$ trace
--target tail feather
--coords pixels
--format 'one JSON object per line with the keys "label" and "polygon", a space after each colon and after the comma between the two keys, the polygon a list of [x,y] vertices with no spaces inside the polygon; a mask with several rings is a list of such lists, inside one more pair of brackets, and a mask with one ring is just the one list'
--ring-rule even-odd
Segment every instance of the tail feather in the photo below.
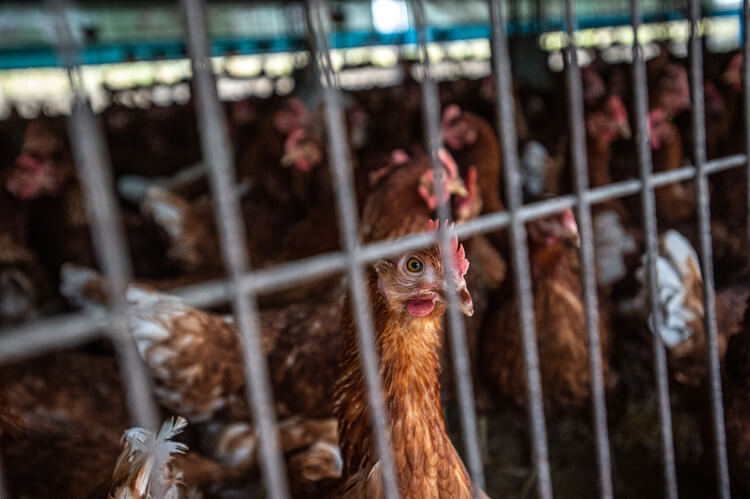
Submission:
{"label": "tail feather", "polygon": [[187,445],[171,440],[183,431],[187,424],[185,418],[177,417],[166,421],[157,434],[142,428],[131,428],[124,433],[122,438],[124,446],[115,466],[109,497],[115,499],[149,499],[153,497],[165,497],[178,486],[177,473],[168,468],[174,454],[184,454],[187,450]]}

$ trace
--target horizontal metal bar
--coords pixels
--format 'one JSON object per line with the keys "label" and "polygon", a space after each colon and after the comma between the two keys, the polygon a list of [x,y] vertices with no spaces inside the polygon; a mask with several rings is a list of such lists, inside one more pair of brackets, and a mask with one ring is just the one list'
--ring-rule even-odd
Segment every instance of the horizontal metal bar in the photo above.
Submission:
{"label": "horizontal metal bar", "polygon": [[103,311],[84,312],[62,315],[11,328],[4,329],[0,334],[0,362],[6,363],[27,356],[41,354],[49,350],[68,347],[90,341],[102,335],[102,331],[109,326],[109,314]]}
{"label": "horizontal metal bar", "polygon": [[[96,329],[107,325],[105,320],[96,322],[84,312],[36,321],[0,330],[0,363],[7,358],[13,358],[34,353],[33,342],[41,342],[39,350],[78,343],[96,335]],[[245,273],[241,280],[241,292],[256,293],[281,290],[299,282],[309,281],[347,270],[348,262],[343,252],[332,252]],[[423,233],[361,246],[356,256],[356,261],[361,264],[367,264],[382,258],[395,256],[405,252],[427,247],[439,241],[436,233]],[[231,297],[228,280],[213,280],[194,285],[170,289],[165,292],[183,297],[189,305],[199,307],[206,307],[226,303]],[[456,225],[455,231],[460,239],[508,228],[511,215],[506,211],[481,216],[468,222]],[[516,212],[519,219],[525,222],[553,214],[575,206],[577,202],[575,195],[564,195],[523,206]],[[642,181],[633,179],[588,190],[586,196],[589,203],[594,204],[635,194],[641,189]],[[655,188],[690,179],[695,176],[696,169],[690,165],[678,169],[652,175],[650,183]],[[734,155],[706,162],[706,172],[711,174],[745,165],[745,155]],[[80,340],[74,336],[68,341],[58,338],[57,329],[70,331],[81,327]],[[46,347],[46,337],[52,346]],[[41,328],[44,332],[37,334],[36,330]]]}

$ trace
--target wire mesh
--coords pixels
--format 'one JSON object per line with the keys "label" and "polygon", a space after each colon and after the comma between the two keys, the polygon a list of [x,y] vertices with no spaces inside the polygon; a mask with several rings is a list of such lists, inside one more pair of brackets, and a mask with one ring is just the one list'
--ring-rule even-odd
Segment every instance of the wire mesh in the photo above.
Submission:
{"label": "wire mesh", "polygon": [[503,170],[508,211],[510,218],[510,235],[515,291],[518,301],[519,317],[521,329],[527,387],[527,404],[531,431],[534,462],[538,482],[537,486],[540,499],[549,499],[553,498],[540,371],[533,310],[534,302],[524,222],[519,215],[522,203],[521,181],[519,171],[519,162],[516,146],[517,140],[514,117],[514,105],[511,91],[512,85],[510,60],[508,54],[507,42],[503,12],[504,3],[500,1],[491,1],[491,8],[493,58],[497,107],[496,112],[503,159]]}
{"label": "wire mesh", "polygon": [[[641,191],[641,203],[646,244],[646,276],[650,313],[656,329],[662,324],[663,319],[658,299],[656,260],[658,255],[657,240],[657,223],[655,207],[653,169],[647,115],[648,94],[646,84],[645,64],[642,49],[637,35],[641,20],[640,0],[631,0],[631,21],[634,35],[633,54],[633,83],[636,113],[636,146],[638,165],[642,184]],[[664,494],[668,499],[677,499],[677,485],[672,427],[672,421],[665,347],[657,334],[652,337],[653,358],[658,402],[663,466]]]}
{"label": "wire mesh", "polygon": [[53,17],[58,54],[67,72],[74,96],[72,111],[68,123],[75,164],[84,189],[88,217],[91,222],[91,232],[97,257],[103,269],[111,299],[110,337],[114,345],[123,371],[129,410],[135,423],[141,427],[156,428],[158,421],[156,405],[151,394],[149,377],[140,359],[133,340],[129,334],[125,322],[125,292],[131,273],[122,227],[112,188],[113,184],[108,166],[109,162],[102,132],[90,106],[87,101],[77,59],[77,51],[67,19],[65,2],[61,0],[51,0],[48,4]]}
{"label": "wire mesh", "polygon": [[575,191],[578,199],[577,206],[578,227],[580,235],[580,250],[581,274],[588,343],[588,350],[590,366],[593,425],[596,437],[596,449],[600,494],[603,499],[610,499],[613,495],[611,462],[607,422],[607,413],[599,331],[599,311],[594,263],[594,247],[591,205],[584,194],[589,186],[589,173],[586,146],[582,85],[577,55],[577,47],[572,36],[577,24],[574,17],[572,0],[565,0],[566,31],[568,36],[568,42],[565,52],[565,66],[568,102],[568,113],[571,138]]}
{"label": "wire mesh", "polygon": [[219,100],[210,55],[210,47],[203,2],[199,0],[182,0],[181,5],[184,17],[197,100],[197,111],[202,148],[209,167],[210,183],[223,258],[229,274],[230,291],[235,323],[241,337],[245,364],[248,395],[254,422],[258,429],[261,468],[269,496],[278,499],[289,497],[289,493],[276,425],[276,421],[267,362],[261,345],[255,296],[241,290],[241,276],[247,272],[249,265],[243,224],[235,184],[232,151],[224,125],[225,121]]}
{"label": "wire mesh", "polygon": [[[467,342],[463,319],[458,307],[455,282],[448,285],[448,300],[447,321],[450,338],[450,346],[454,376],[456,381],[458,403],[461,425],[469,471],[471,476],[474,496],[480,499],[485,483],[477,426],[476,411]],[[438,199],[442,199],[445,187],[443,170],[438,157],[438,150],[441,144],[440,119],[440,104],[436,82],[432,75],[428,50],[428,25],[422,0],[412,1],[418,45],[418,55],[421,70],[422,108],[426,148],[430,158],[435,180],[435,189]],[[446,226],[441,224],[438,229],[443,258],[443,265],[448,276],[454,276],[454,265],[451,246],[451,236]],[[447,220],[451,218],[450,200],[437,206],[438,219]]]}
{"label": "wire mesh", "polygon": [[[656,325],[661,323],[656,274],[657,232],[654,188],[696,178],[708,350],[707,354],[719,497],[730,498],[721,389],[712,269],[708,175],[749,164],[750,140],[745,154],[706,161],[701,39],[698,33],[699,1],[689,0],[691,93],[693,98],[694,165],[654,174],[648,136],[646,75],[642,48],[636,35],[633,46],[633,80],[636,128],[636,147],[640,178],[594,188],[588,186],[580,81],[574,45],[568,46],[568,92],[575,172],[575,193],[522,206],[509,55],[501,0],[491,0],[492,50],[507,211],[488,214],[456,227],[459,238],[509,228],[526,368],[529,420],[539,497],[545,499],[553,497],[533,310],[533,297],[524,224],[529,220],[577,207],[582,240],[583,278],[601,497],[612,497],[612,479],[600,354],[591,215],[591,205],[640,193],[646,244],[646,263],[650,310]],[[267,365],[260,347],[255,295],[342,271],[348,272],[361,353],[386,494],[391,499],[399,496],[377,365],[373,326],[362,266],[378,259],[440,242],[447,244],[446,233],[417,235],[360,246],[355,201],[340,98],[330,57],[324,20],[329,17],[325,0],[310,1],[313,48],[322,75],[327,131],[344,250],[259,270],[250,270],[233,179],[231,149],[226,136],[209,55],[204,13],[201,0],[182,0],[194,77],[203,150],[210,165],[211,185],[228,278],[175,290],[191,304],[205,306],[232,301],[246,361],[248,394],[259,431],[263,475],[271,497],[288,497],[288,489],[274,426],[275,422]],[[131,274],[109,176],[107,154],[101,131],[85,98],[77,72],[76,55],[62,0],[49,0],[58,35],[58,52],[68,68],[76,99],[69,125],[76,166],[85,188],[95,247],[113,298],[112,314],[71,314],[7,329],[0,338],[0,362],[97,338],[103,329],[109,329],[122,365],[130,410],[137,425],[155,428],[157,411],[149,391],[150,383],[124,324],[124,292]],[[483,486],[484,477],[476,432],[476,417],[463,328],[453,294],[448,318],[461,415],[470,472],[477,487]],[[654,334],[653,347],[661,433],[665,498],[678,498],[666,355],[662,341]],[[415,1],[423,74],[422,83],[427,145],[436,166],[438,103],[434,80],[430,79],[425,17],[420,1]],[[750,35],[746,29],[750,20],[750,0],[743,0],[744,105],[746,130],[750,123]],[[637,34],[641,19],[640,0],[630,0],[632,31]],[[565,1],[568,34],[575,28],[571,0]]]}
{"label": "wire mesh", "polygon": [[705,329],[707,348],[708,381],[710,389],[710,399],[714,444],[714,456],[716,468],[718,495],[721,499],[728,499],[730,495],[730,487],[726,448],[726,441],[720,367],[718,335],[716,317],[710,208],[709,182],[705,171],[706,153],[706,141],[705,108],[703,74],[703,48],[702,39],[699,34],[700,4],[697,0],[689,0],[689,21],[690,27],[689,50],[689,67],[692,104],[693,144],[693,159],[697,172],[697,208],[703,289]]}
{"label": "wire mesh", "polygon": [[338,217],[345,250],[352,302],[358,340],[358,349],[368,394],[368,399],[383,483],[383,490],[386,498],[395,499],[399,497],[399,492],[387,416],[385,409],[375,346],[375,334],[365,276],[357,256],[359,252],[359,234],[354,186],[348,157],[345,128],[338,90],[329,52],[324,23],[328,13],[326,0],[312,0],[309,5],[313,43],[317,53],[315,57],[322,75],[328,142],[331,152],[331,164],[334,175]]}

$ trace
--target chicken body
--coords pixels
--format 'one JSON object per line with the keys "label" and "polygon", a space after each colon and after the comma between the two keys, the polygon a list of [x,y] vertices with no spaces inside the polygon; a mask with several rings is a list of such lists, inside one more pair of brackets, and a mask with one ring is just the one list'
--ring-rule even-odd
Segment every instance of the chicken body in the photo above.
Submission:
{"label": "chicken body", "polygon": [[[577,230],[570,210],[562,214],[531,222],[529,229],[531,271],[533,276],[534,313],[542,383],[545,401],[549,406],[559,408],[580,408],[588,401],[590,392],[590,375],[585,316],[582,300],[580,280],[573,270],[578,266],[577,257],[566,245],[572,240],[577,241]],[[482,339],[483,365],[488,381],[502,394],[521,406],[526,404],[526,377],[518,310],[518,299],[514,296],[502,300],[487,320]],[[610,334],[606,321],[603,316],[599,326],[605,379],[609,378],[608,353]]]}
{"label": "chicken body", "polygon": [[746,306],[744,318],[739,333],[730,339],[725,364],[724,389],[724,399],[727,439],[727,452],[730,466],[732,482],[736,489],[735,494],[740,497],[750,493],[750,430],[747,423],[750,406],[750,312],[750,307]]}
{"label": "chicken body", "polygon": [[[440,392],[438,377],[441,321],[445,308],[440,250],[433,248],[402,257],[396,260],[379,262],[369,273],[369,291],[373,306],[380,373],[383,379],[385,406],[388,413],[400,492],[404,497],[425,498],[472,497],[472,485],[465,468],[448,437],[441,411]],[[350,309],[346,307],[342,323],[344,341],[342,373],[336,385],[335,409],[339,421],[345,483],[341,491],[342,497],[383,497],[380,467],[375,450],[369,418],[367,396],[359,361],[355,329]],[[471,313],[472,304],[464,283],[458,287],[464,313]],[[421,271],[412,275],[404,265],[412,265],[415,260],[421,262]]]}
{"label": "chicken body", "polygon": [[119,436],[128,425],[123,393],[114,357],[110,355],[65,351],[4,366],[0,370],[0,437],[3,449],[5,479],[13,497],[87,497],[98,484],[107,482],[119,450]]}

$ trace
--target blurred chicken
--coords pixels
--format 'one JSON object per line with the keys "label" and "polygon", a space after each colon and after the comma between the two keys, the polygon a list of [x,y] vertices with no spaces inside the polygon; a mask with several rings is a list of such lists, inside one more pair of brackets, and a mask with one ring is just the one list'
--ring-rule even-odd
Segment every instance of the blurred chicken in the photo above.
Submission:
{"label": "blurred chicken", "polygon": [[0,442],[3,450],[5,481],[12,497],[48,498],[53,497],[87,497],[99,483],[107,483],[119,449],[119,435],[128,425],[124,396],[114,356],[110,354],[95,354],[68,350],[0,366]]}
{"label": "blurred chicken", "polygon": [[53,292],[46,275],[37,257],[28,245],[23,207],[18,206],[11,196],[0,190],[0,211],[7,214],[7,218],[0,222],[0,327],[16,324],[41,314],[48,308]]}
{"label": "blurred chicken", "polygon": [[[688,240],[677,231],[669,230],[660,237],[657,270],[660,312],[662,317],[661,325],[655,326],[653,317],[649,316],[649,328],[657,333],[669,350],[670,371],[681,386],[696,388],[707,383],[706,361],[707,357],[707,336],[705,332],[705,317],[703,291],[703,283],[698,256]],[[750,285],[746,281],[717,291],[715,304],[716,308],[719,358],[724,359],[729,338],[739,330],[743,313],[743,305],[750,295]],[[641,267],[637,275],[643,284],[639,304],[646,310],[645,269]]]}
{"label": "blurred chicken", "polygon": [[122,435],[123,449],[117,460],[112,477],[112,482],[108,495],[108,499],[147,499],[161,497],[198,499],[203,495],[196,489],[189,489],[185,483],[181,470],[177,469],[173,460],[173,454],[185,454],[188,447],[184,444],[172,441],[187,425],[187,420],[179,417],[164,422],[157,434],[142,428],[131,428]]}
{"label": "blurred chicken", "polygon": [[442,148],[437,155],[443,168],[444,188],[440,197],[435,191],[434,174],[428,156],[419,156],[393,166],[388,173],[381,178],[373,188],[364,205],[359,235],[364,243],[395,238],[422,231],[438,205],[444,203],[454,194],[460,199],[470,196],[469,192],[459,174],[457,165],[449,153]]}
{"label": "blurred chicken", "polygon": [[[444,142],[454,155],[461,175],[465,179],[469,179],[471,175],[476,175],[481,181],[479,185],[481,197],[481,213],[493,213],[502,211],[503,205],[500,195],[500,180],[502,172],[500,147],[498,142],[497,135],[489,123],[482,118],[470,112],[463,111],[456,105],[451,105],[444,110],[442,118],[442,133]],[[477,170],[475,174],[469,173],[473,169]],[[462,209],[459,201],[458,210]]]}
{"label": "blurred chicken", "polygon": [[[585,320],[580,281],[573,269],[578,267],[578,254],[569,250],[567,245],[578,244],[578,232],[573,213],[569,210],[530,222],[528,226],[529,254],[534,296],[534,313],[543,391],[547,407],[580,408],[588,401],[590,390],[590,373]],[[526,405],[526,378],[518,311],[517,296],[502,295],[498,306],[492,310],[485,326],[482,342],[483,365],[488,381],[502,394],[520,405]],[[608,364],[610,337],[607,317],[601,312],[599,329],[601,341],[602,363],[606,383],[610,385],[614,380]]]}
{"label": "blurred chicken", "polygon": [[[445,310],[445,280],[454,281],[463,312],[468,315],[473,314],[473,305],[464,278],[469,266],[462,249],[454,238],[454,253],[455,275],[449,276],[444,274],[440,247],[436,247],[377,262],[368,274],[369,292],[373,310],[380,373],[383,379],[384,398],[393,445],[395,465],[401,495],[408,497],[473,497],[471,479],[448,437],[441,411],[438,355],[442,317]],[[336,385],[335,407],[339,423],[345,483],[340,493],[344,497],[384,497],[379,462],[374,444],[368,409],[368,398],[359,359],[358,344],[350,304],[346,305],[342,322],[344,341],[342,373]],[[437,229],[437,222],[428,224],[429,229]]]}
{"label": "blurred chicken", "polygon": [[[190,307],[181,298],[161,293],[141,285],[131,285],[128,289],[128,326],[135,340],[140,354],[155,380],[155,395],[162,405],[193,422],[207,421],[219,415],[234,421],[246,419],[244,363],[242,357],[240,340],[232,320]],[[340,342],[337,321],[341,313],[340,289],[335,287],[312,300],[264,310],[260,314],[260,330],[263,348],[271,367],[277,403],[282,414],[299,414],[308,417],[326,417],[332,414],[332,384],[338,373],[337,361]],[[86,307],[99,307],[106,296],[100,276],[89,269],[66,265],[61,276],[63,295],[76,305]]]}
{"label": "blurred chicken", "polygon": [[[77,178],[70,149],[62,123],[56,120],[39,118],[29,123],[26,128],[21,151],[6,178],[5,185],[9,193],[21,200],[25,201],[24,214],[29,245],[36,254],[45,271],[54,284],[62,262],[71,261],[84,265],[95,265],[95,258],[83,189]],[[137,214],[123,211],[122,218],[136,275],[148,277],[156,273],[161,261],[161,251],[155,239],[155,228]]]}
{"label": "blurred chicken", "polygon": [[[661,65],[654,61],[649,68],[651,82],[648,88],[653,89],[649,96],[649,110],[648,121],[653,160],[653,172],[664,172],[683,167],[685,155],[683,148],[683,134],[675,123],[676,118],[691,107],[690,87],[685,66],[671,62]],[[696,197],[693,182],[680,182],[656,189],[655,194],[657,216],[668,223],[673,223],[689,219],[695,213]]]}
{"label": "blurred chicken", "polygon": [[[319,497],[324,489],[328,489],[330,485],[337,484],[341,476],[341,455],[338,446],[338,431],[336,418],[318,419],[306,419],[298,417],[293,417],[279,422],[277,427],[281,451],[288,457],[289,480],[294,497],[304,496]],[[256,429],[248,423],[235,422],[226,424],[220,423],[211,423],[203,446],[211,450],[213,457],[222,464],[231,476],[242,477],[257,469],[259,456],[257,443],[258,437]]]}
{"label": "blurred chicken", "polygon": [[750,429],[748,425],[748,413],[750,409],[750,307],[745,303],[745,312],[738,333],[729,340],[725,364],[723,389],[726,426],[726,433],[727,451],[732,479],[732,484],[735,489],[734,493],[735,497],[746,497],[750,492]]}

